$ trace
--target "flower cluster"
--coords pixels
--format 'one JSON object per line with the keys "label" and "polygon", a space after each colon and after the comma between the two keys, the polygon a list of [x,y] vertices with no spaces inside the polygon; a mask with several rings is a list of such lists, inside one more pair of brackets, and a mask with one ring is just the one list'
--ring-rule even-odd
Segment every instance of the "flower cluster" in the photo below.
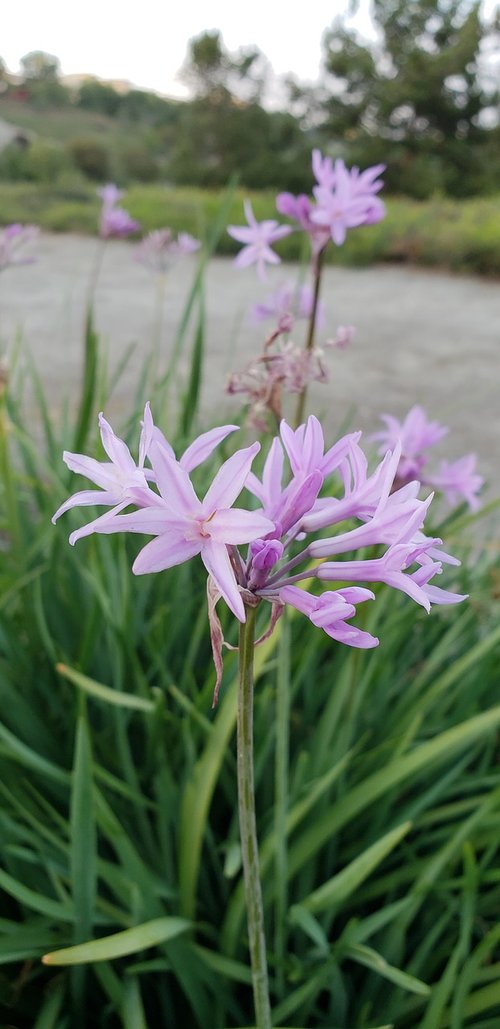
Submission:
{"label": "flower cluster", "polygon": [[385,209],[381,200],[376,196],[383,184],[379,177],[386,167],[382,164],[371,167],[362,172],[356,167],[347,169],[343,161],[338,158],[334,163],[330,157],[323,157],[319,150],[314,150],[312,156],[312,168],[316,183],[313,189],[314,201],[304,194],[297,196],[287,193],[278,194],[276,204],[278,212],[293,219],[310,237],[313,253],[321,252],[331,238],[336,245],[342,245],[349,229],[378,222],[385,216]]}
{"label": "flower cluster", "polygon": [[[296,196],[286,192],[278,194],[275,204],[279,213],[292,219],[310,238],[313,257],[317,258],[331,240],[338,246],[343,244],[349,229],[378,222],[385,216],[385,206],[376,195],[384,185],[379,177],[386,167],[382,164],[371,167],[362,172],[356,167],[347,169],[343,160],[337,159],[334,163],[330,157],[323,157],[319,150],[314,150],[312,156],[312,167],[316,182],[313,191],[313,199],[304,194]],[[236,258],[236,267],[244,267],[256,263],[259,277],[265,278],[265,263],[278,264],[280,260],[271,245],[290,233],[292,227],[279,224],[276,220],[256,221],[250,201],[245,201],[244,207],[248,226],[228,226],[228,234],[245,245]]]}
{"label": "flower cluster", "polygon": [[439,442],[448,432],[448,428],[436,422],[429,421],[425,411],[417,404],[408,413],[402,422],[393,416],[386,414],[381,416],[385,429],[373,434],[371,438],[380,443],[379,454],[383,454],[388,448],[392,448],[399,443],[401,450],[401,456],[397,471],[395,483],[396,487],[403,485],[416,477],[424,484],[443,493],[451,507],[465,500],[473,512],[479,508],[478,494],[485,480],[476,472],[476,455],[469,454],[453,462],[442,460],[436,472],[428,472],[427,467],[428,457],[427,450]]}
{"label": "flower cluster", "polygon": [[0,271],[10,266],[32,264],[36,259],[29,249],[37,239],[39,232],[38,226],[15,223],[7,226],[0,232]]}
{"label": "flower cluster", "polygon": [[180,231],[176,239],[169,227],[150,232],[135,249],[135,260],[159,274],[165,274],[175,261],[181,256],[196,252],[200,247],[200,242],[188,233]]}
{"label": "flower cluster", "polygon": [[[177,459],[172,448],[153,421],[150,408],[145,406],[137,465],[125,443],[116,436],[104,417],[100,416],[101,439],[109,461],[101,462],[81,454],[63,453],[67,467],[93,481],[100,490],[85,490],[70,497],[57,511],[52,521],[74,506],[102,504],[111,509],[70,534],[70,544],[92,533],[130,532],[153,536],[134,559],[133,570],[136,574],[158,572],[200,555],[208,573],[212,611],[220,595],[240,622],[245,622],[245,605],[255,605],[264,600],[273,605],[272,625],[286,603],[303,613],[335,640],[361,649],[377,646],[379,639],[351,624],[358,604],[374,598],[373,592],[363,584],[384,583],[403,592],[429,611],[431,604],[453,604],[465,598],[437,587],[432,580],[441,572],[443,563],[458,564],[455,558],[440,551],[441,540],[427,537],[422,530],[431,497],[420,500],[418,480],[392,491],[400,458],[400,445],[388,452],[370,475],[357,433],[348,434],[326,451],[320,422],[313,416],[295,431],[282,421],[279,435],[273,439],[260,478],[250,469],[260,447],[259,442],[238,451],[222,464],[202,501],[198,498],[189,475],[236,426],[226,425],[203,434]],[[260,506],[247,510],[233,506],[245,486]],[[310,579],[333,586],[320,594],[306,591],[296,584]],[[381,555],[344,560],[344,556],[372,546],[385,548]],[[338,496],[322,490],[333,475],[337,479]],[[290,470],[284,482],[285,456]]]}
{"label": "flower cluster", "polygon": [[102,201],[99,229],[99,233],[102,239],[106,240],[113,237],[123,237],[131,234],[139,229],[139,223],[132,218],[125,209],[117,205],[123,194],[112,182],[97,190],[97,192]]}

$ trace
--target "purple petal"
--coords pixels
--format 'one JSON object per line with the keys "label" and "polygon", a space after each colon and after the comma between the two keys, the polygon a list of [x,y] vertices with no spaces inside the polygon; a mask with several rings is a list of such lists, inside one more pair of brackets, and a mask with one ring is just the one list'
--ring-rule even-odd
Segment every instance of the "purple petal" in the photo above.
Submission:
{"label": "purple petal", "polygon": [[218,509],[207,525],[211,539],[221,544],[236,545],[247,543],[264,536],[273,531],[274,523],[267,518],[260,512],[255,512],[236,509]]}
{"label": "purple petal", "polygon": [[136,575],[158,572],[178,565],[190,559],[200,552],[201,546],[201,540],[185,540],[181,535],[169,532],[158,536],[147,544],[138,554],[131,569]]}
{"label": "purple petal", "polygon": [[105,462],[100,462],[93,458],[71,452],[63,451],[63,459],[68,468],[72,471],[89,479],[106,490],[117,489],[117,476],[115,468],[111,463]]}
{"label": "purple petal", "polygon": [[204,564],[230,609],[241,623],[246,621],[244,605],[238,589],[234,572],[231,565],[227,548],[224,544],[209,541],[202,546],[201,555]]}
{"label": "purple petal", "polygon": [[99,425],[101,437],[104,449],[109,458],[119,469],[127,474],[135,471],[137,467],[131,455],[128,447],[123,440],[116,436],[110,425],[106,420],[101,412],[99,415]]}
{"label": "purple petal", "polygon": [[230,508],[240,493],[244,486],[254,458],[260,449],[260,445],[257,441],[252,446],[238,451],[223,464],[217,473],[203,501],[203,510],[208,517],[213,510]]}
{"label": "purple petal", "polygon": [[[120,531],[159,536],[172,531],[176,536],[185,534],[186,523],[185,519],[173,519],[167,507],[163,504],[163,507],[151,507],[125,514],[117,514],[115,519],[116,528],[111,531]],[[125,502],[121,509],[126,506]]]}
{"label": "purple petal", "polygon": [[279,591],[279,596],[281,601],[294,607],[302,613],[309,617],[316,607],[317,602],[317,598],[306,591],[293,585],[282,587]]}
{"label": "purple petal", "polygon": [[324,631],[332,638],[338,642],[361,649],[370,649],[379,645],[379,639],[366,632],[346,623],[340,621],[330,626],[324,627]]}
{"label": "purple petal", "polygon": [[84,506],[97,505],[112,506],[117,504],[121,498],[121,495],[92,490],[78,492],[73,495],[64,502],[57,510],[51,520],[54,525],[58,518],[64,513],[70,509],[77,506]]}
{"label": "purple petal", "polygon": [[179,463],[182,468],[189,473],[209,457],[213,451],[230,433],[239,429],[239,426],[233,425],[225,425],[211,430],[200,435],[186,450],[180,459]]}
{"label": "purple petal", "polygon": [[171,510],[184,515],[192,516],[198,513],[201,506],[188,475],[175,459],[171,457],[165,449],[154,440],[151,446],[150,460],[156,477],[157,484],[161,494]]}

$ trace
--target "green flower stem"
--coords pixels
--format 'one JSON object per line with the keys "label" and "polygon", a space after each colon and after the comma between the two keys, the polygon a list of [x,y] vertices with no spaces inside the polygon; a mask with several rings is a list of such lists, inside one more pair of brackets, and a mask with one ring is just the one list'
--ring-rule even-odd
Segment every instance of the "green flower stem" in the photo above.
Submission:
{"label": "green flower stem", "polygon": [[[319,253],[313,261],[314,290],[312,307],[308,325],[308,331],[305,344],[305,351],[313,350],[319,299],[324,257],[326,246]],[[298,397],[295,418],[295,425],[297,426],[301,424],[303,420],[307,391],[307,386]]]}
{"label": "green flower stem", "polygon": [[253,754],[253,691],[254,641],[256,614],[256,607],[246,606],[246,623],[240,625],[239,646],[239,684],[237,722],[237,761],[239,816],[246,906],[255,1012],[257,1029],[271,1029],[272,1024],[270,1007],[262,895],[259,872],[259,860],[256,827]]}
{"label": "green flower stem", "polygon": [[288,899],[288,866],[287,833],[289,743],[290,685],[290,627],[286,607],[281,617],[281,633],[279,643],[279,655],[276,686],[276,739],[275,762],[275,818],[274,822],[276,842],[275,863],[276,896],[275,907],[274,946],[276,958],[276,994],[283,999],[285,988],[285,960]]}

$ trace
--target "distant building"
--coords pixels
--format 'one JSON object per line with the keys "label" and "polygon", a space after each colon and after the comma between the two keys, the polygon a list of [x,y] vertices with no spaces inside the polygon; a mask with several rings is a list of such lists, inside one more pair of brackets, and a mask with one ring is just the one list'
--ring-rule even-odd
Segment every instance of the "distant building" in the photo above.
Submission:
{"label": "distant building", "polygon": [[30,145],[36,137],[36,133],[30,130],[19,127],[0,118],[0,152],[7,147],[12,145],[24,149]]}

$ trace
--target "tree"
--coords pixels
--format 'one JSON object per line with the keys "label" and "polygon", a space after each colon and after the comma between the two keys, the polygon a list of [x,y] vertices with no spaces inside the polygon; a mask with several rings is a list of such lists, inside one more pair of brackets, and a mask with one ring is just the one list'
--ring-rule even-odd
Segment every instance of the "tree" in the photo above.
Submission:
{"label": "tree", "polygon": [[187,55],[180,75],[190,87],[197,98],[219,102],[224,99],[232,98],[250,102],[261,101],[265,87],[269,69],[268,62],[256,47],[241,48],[233,55],[225,48],[220,32],[215,30],[205,32],[189,41]]}
{"label": "tree", "polygon": [[324,59],[328,92],[323,96],[324,130],[355,156],[363,155],[370,160],[388,160],[388,181],[393,187],[424,195],[438,188],[458,193],[467,191],[467,177],[472,168],[471,156],[474,148],[487,145],[488,131],[482,119],[483,112],[498,101],[494,91],[485,87],[480,70],[481,45],[488,29],[481,23],[478,0],[373,0],[373,14],[381,38],[376,44],[367,44],[338,20],[326,35]]}
{"label": "tree", "polygon": [[27,91],[32,102],[38,107],[59,106],[68,103],[70,98],[68,90],[61,84],[59,77],[60,67],[58,58],[43,51],[32,51],[23,57],[20,62],[22,71],[23,84]]}
{"label": "tree", "polygon": [[220,32],[206,32],[190,41],[182,75],[195,94],[194,99],[183,107],[169,162],[169,174],[174,180],[209,186],[223,186],[231,175],[237,175],[242,185],[257,188],[273,187],[278,188],[305,189],[309,180],[309,148],[297,122],[289,113],[267,111],[260,101],[265,83],[267,65],[262,55],[254,48],[242,49],[231,55],[224,46]]}

